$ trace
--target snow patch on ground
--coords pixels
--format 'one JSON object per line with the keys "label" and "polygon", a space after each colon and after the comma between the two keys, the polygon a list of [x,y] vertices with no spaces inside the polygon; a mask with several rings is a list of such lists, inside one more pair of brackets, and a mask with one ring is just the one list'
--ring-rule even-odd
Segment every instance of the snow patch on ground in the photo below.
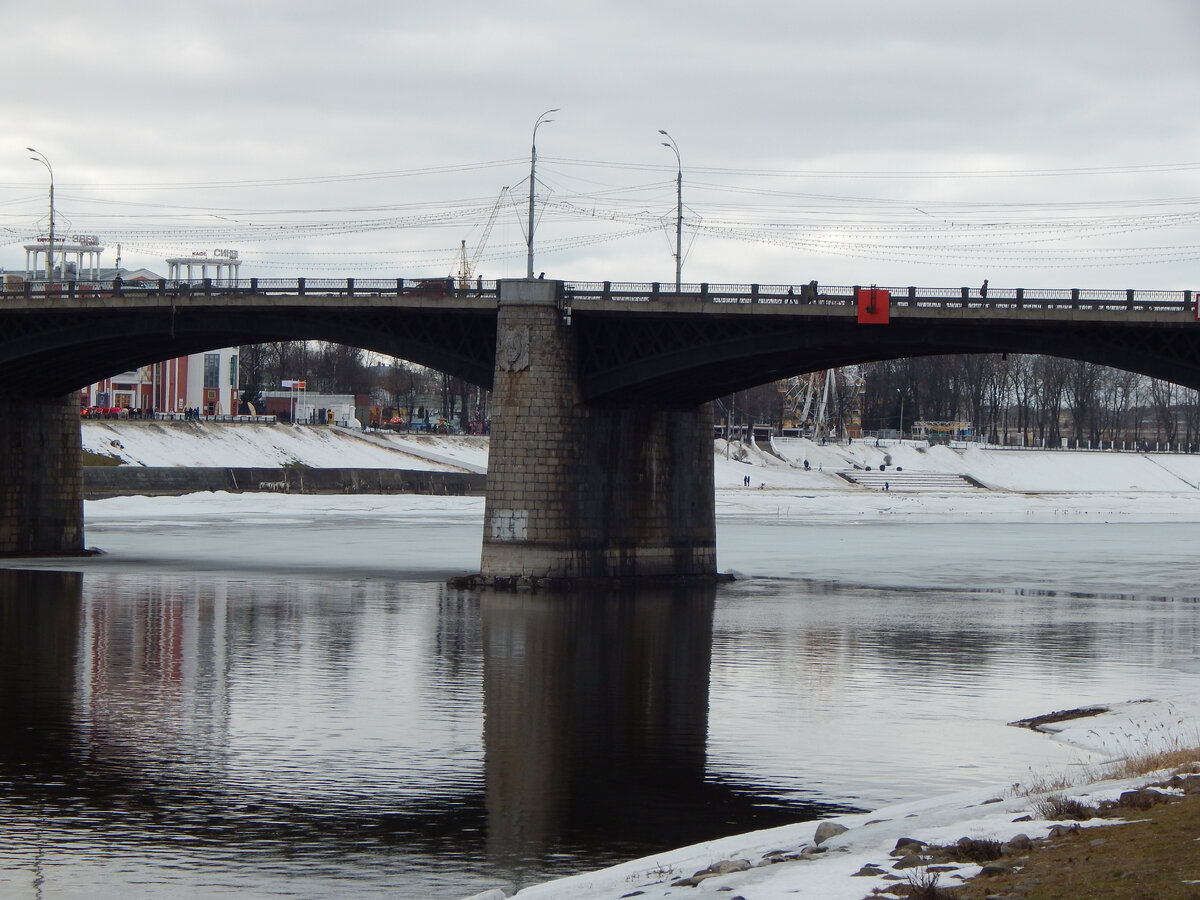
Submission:
{"label": "snow patch on ground", "polygon": [[381,432],[368,434],[335,426],[303,426],[238,423],[83,421],[81,430],[83,450],[119,459],[121,464],[151,467],[198,466],[239,467],[270,467],[301,465],[317,468],[389,468],[441,471],[486,471],[487,439],[482,437],[408,434]]}

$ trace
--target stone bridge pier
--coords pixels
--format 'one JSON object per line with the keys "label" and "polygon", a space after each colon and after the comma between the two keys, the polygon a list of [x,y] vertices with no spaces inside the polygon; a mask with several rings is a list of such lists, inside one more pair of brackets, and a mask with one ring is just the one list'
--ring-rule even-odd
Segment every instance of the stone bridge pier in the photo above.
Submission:
{"label": "stone bridge pier", "polygon": [[60,398],[30,398],[0,388],[0,556],[63,555],[82,553],[84,540],[79,402],[76,393]]}
{"label": "stone bridge pier", "polygon": [[502,587],[628,581],[712,580],[716,578],[712,404],[672,409],[669,397],[652,396],[612,403],[586,402],[578,384],[579,335],[563,306],[561,282],[519,279],[500,282],[496,362],[481,568],[482,581]]}

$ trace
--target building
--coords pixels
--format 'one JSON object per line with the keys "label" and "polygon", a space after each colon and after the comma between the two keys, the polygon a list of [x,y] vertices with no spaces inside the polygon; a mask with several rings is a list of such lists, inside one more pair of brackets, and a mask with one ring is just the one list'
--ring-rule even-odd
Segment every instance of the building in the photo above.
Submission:
{"label": "building", "polygon": [[356,410],[366,405],[369,400],[368,395],[330,394],[306,391],[304,382],[298,382],[298,389],[283,391],[262,391],[264,409],[259,411],[275,416],[282,421],[311,424],[335,424],[351,427],[359,427],[359,421],[356,416]]}
{"label": "building", "polygon": [[[49,237],[38,237],[23,247],[26,253],[25,278],[36,279],[40,261],[42,270],[48,281],[57,278],[64,280],[99,280],[99,260],[106,247],[101,245],[97,235],[71,235],[63,238],[55,238],[52,248]],[[53,272],[47,270],[53,257]]]}
{"label": "building", "polygon": [[163,413],[181,413],[188,409],[197,409],[204,415],[237,415],[239,408],[238,348],[226,348],[167,360],[107,378],[80,390],[81,408],[118,408]]}

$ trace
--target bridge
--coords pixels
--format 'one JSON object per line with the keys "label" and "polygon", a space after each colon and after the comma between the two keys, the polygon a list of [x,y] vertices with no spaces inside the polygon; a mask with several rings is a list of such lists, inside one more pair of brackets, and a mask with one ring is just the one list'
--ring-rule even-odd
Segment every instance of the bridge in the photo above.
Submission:
{"label": "bridge", "polygon": [[883,359],[950,353],[1009,352],[1057,355],[1110,365],[1200,389],[1200,336],[1195,295],[1189,291],[866,288],[816,285],[684,285],[586,283],[517,279],[460,286],[448,281],[254,280],[124,285],[26,283],[0,296],[0,555],[81,553],[83,542],[78,412],[74,393],[80,386],[163,358],[248,343],[316,339],[339,342],[431,366],[493,391],[493,416],[481,569],[484,579],[501,585],[582,580],[713,578],[716,574],[711,401],[731,392],[804,372]]}

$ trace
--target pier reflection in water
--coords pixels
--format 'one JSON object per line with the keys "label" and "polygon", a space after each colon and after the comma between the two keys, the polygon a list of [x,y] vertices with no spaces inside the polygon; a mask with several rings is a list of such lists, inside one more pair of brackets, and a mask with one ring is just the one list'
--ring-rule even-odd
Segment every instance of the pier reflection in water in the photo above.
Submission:
{"label": "pier reflection in water", "polygon": [[521,884],[731,832],[821,815],[838,807],[825,803],[785,802],[712,777],[705,759],[714,600],[712,589],[603,597],[476,595],[429,584],[225,580],[218,578],[0,572],[0,894],[156,896],[169,889],[200,896],[296,889],[308,896],[365,895],[457,897],[499,882]]}
{"label": "pier reflection in water", "polygon": [[664,846],[680,846],[729,833],[820,816],[837,807],[812,801],[781,805],[771,794],[755,796],[746,789],[712,778],[706,760],[714,590],[710,588],[589,597],[526,596],[484,593],[481,603],[484,657],[485,746],[489,857],[515,869],[552,856],[585,854],[601,839],[618,857],[639,855]]}

